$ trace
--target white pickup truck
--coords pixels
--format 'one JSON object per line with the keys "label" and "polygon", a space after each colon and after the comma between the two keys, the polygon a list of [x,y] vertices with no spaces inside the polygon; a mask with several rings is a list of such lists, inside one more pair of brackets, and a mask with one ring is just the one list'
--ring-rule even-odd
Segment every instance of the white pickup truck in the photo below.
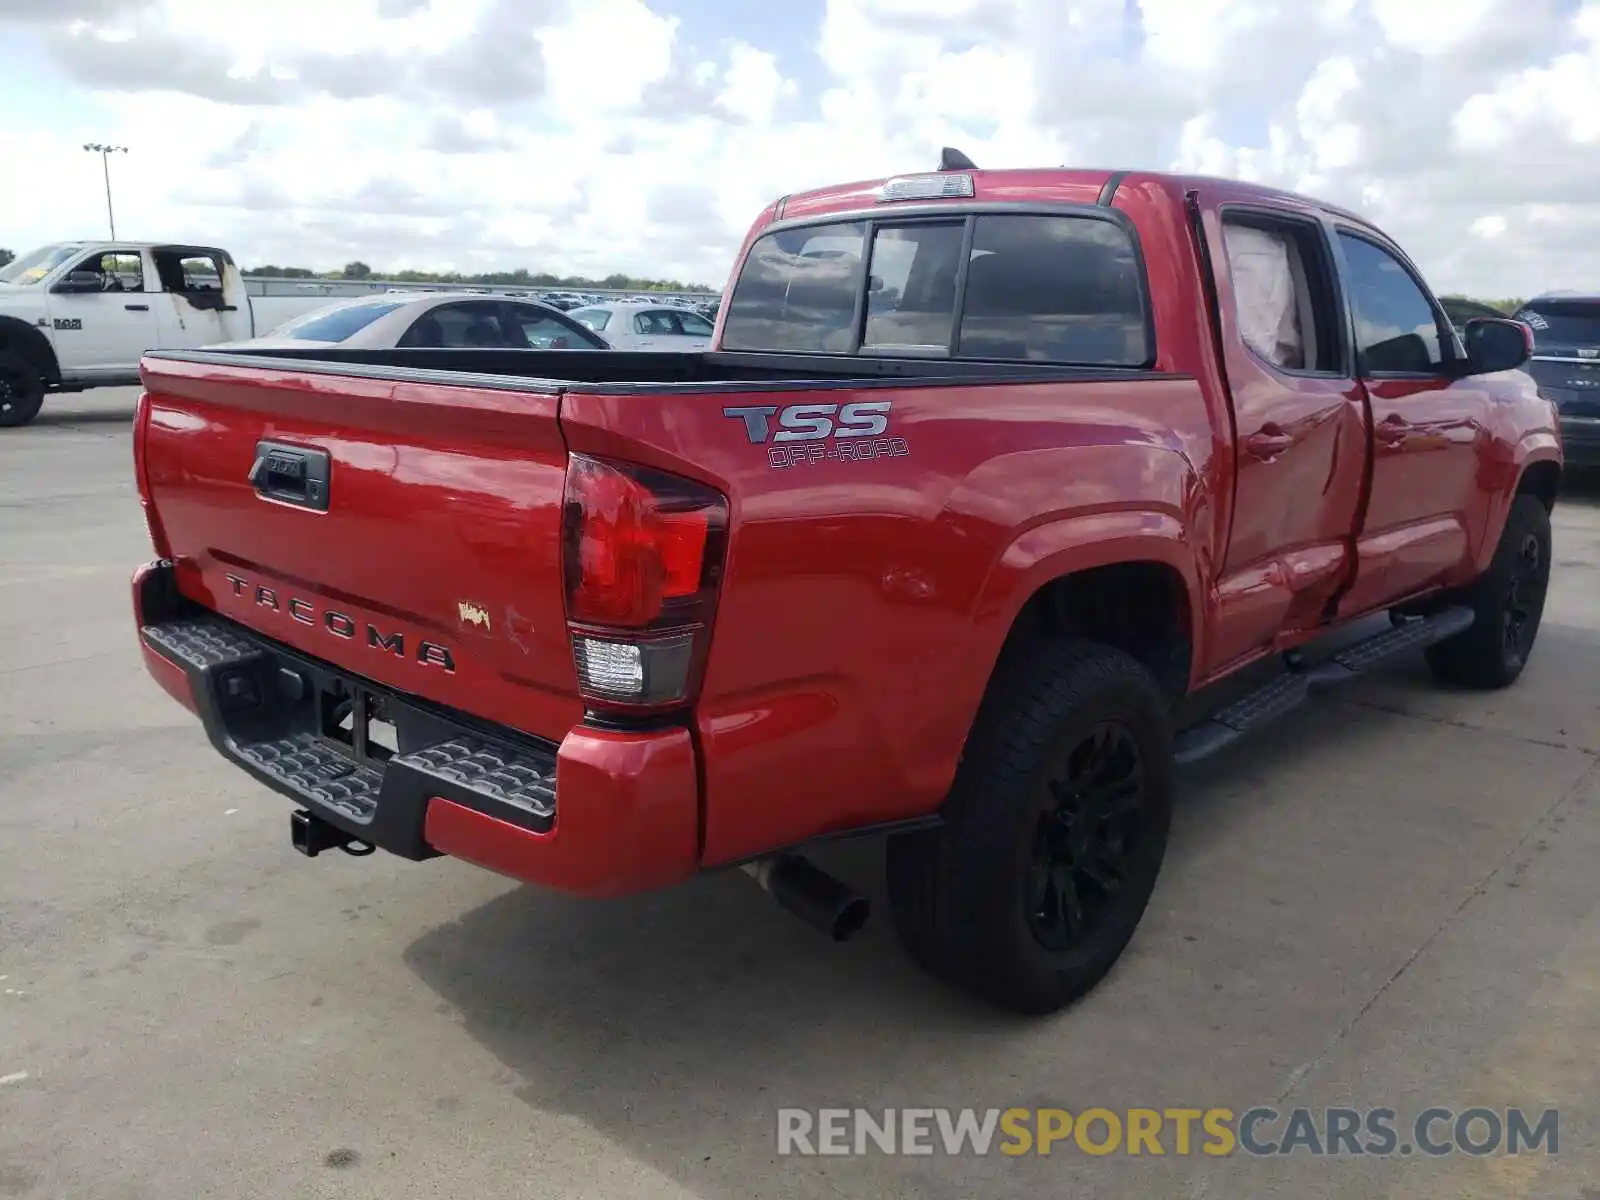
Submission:
{"label": "white pickup truck", "polygon": [[299,313],[330,302],[324,289],[308,285],[299,295],[252,296],[229,252],[212,247],[115,241],[86,241],[46,245],[0,268],[0,427],[24,425],[36,416],[47,393],[137,383],[139,358],[149,349],[190,348],[264,334]]}

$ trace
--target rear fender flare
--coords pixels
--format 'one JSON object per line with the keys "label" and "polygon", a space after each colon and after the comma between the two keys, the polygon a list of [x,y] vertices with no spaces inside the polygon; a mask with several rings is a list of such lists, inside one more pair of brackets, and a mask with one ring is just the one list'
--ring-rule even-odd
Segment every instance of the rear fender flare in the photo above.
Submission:
{"label": "rear fender flare", "polygon": [[1204,612],[1199,568],[1192,539],[1176,514],[1152,510],[1125,509],[1067,516],[1026,529],[1007,546],[989,575],[977,605],[975,624],[991,669],[1023,607],[1042,587],[1056,579],[1095,568],[1135,562],[1153,562],[1172,568],[1181,578],[1186,592],[1194,661],[1200,661]]}
{"label": "rear fender flare", "polygon": [[59,383],[61,377],[58,363],[52,344],[42,330],[16,317],[0,316],[0,346],[13,350],[29,360],[40,372],[46,382],[50,384]]}

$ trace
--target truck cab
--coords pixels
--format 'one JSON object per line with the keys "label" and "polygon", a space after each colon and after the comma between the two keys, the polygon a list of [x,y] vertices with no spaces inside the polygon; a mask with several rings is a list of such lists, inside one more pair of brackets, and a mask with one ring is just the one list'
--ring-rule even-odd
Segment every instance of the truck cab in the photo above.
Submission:
{"label": "truck cab", "polygon": [[118,241],[85,241],[48,244],[0,269],[0,425],[21,424],[33,418],[46,392],[138,383],[139,357],[151,348],[186,349],[252,335],[251,307],[240,272],[228,252],[214,247]]}

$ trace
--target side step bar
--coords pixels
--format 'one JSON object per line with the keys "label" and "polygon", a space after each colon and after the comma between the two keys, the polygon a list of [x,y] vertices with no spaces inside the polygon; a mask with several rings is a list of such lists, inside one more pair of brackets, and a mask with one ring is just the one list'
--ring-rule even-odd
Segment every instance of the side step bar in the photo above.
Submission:
{"label": "side step bar", "polygon": [[1469,607],[1452,607],[1427,617],[1408,619],[1383,632],[1353,644],[1327,660],[1309,668],[1290,671],[1217,711],[1205,720],[1180,732],[1175,739],[1176,761],[1181,765],[1197,762],[1221,750],[1304,703],[1312,694],[1330,689],[1355,678],[1367,670],[1390,657],[1436,643],[1470,628],[1476,615]]}

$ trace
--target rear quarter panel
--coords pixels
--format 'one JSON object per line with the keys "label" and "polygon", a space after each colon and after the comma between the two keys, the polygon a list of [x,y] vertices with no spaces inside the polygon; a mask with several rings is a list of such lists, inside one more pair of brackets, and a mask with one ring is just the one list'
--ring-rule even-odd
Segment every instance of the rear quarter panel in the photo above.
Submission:
{"label": "rear quarter panel", "polygon": [[[718,486],[730,499],[732,537],[696,726],[705,763],[705,864],[716,865],[824,833],[933,812],[947,790],[980,698],[1013,619],[1034,588],[1057,574],[1106,561],[1145,558],[1174,562],[1194,580],[1197,544],[1210,544],[1215,515],[1205,486],[1217,443],[1198,384],[1192,378],[1151,376],[1137,379],[940,386],[862,385],[748,392],[608,396],[570,393],[563,398],[562,425],[571,450],[647,463]],[[840,439],[807,443],[752,443],[743,420],[722,411],[734,405],[848,404],[889,401],[888,426],[869,460],[838,458]],[[807,446],[824,447],[821,458],[791,456]]]}

